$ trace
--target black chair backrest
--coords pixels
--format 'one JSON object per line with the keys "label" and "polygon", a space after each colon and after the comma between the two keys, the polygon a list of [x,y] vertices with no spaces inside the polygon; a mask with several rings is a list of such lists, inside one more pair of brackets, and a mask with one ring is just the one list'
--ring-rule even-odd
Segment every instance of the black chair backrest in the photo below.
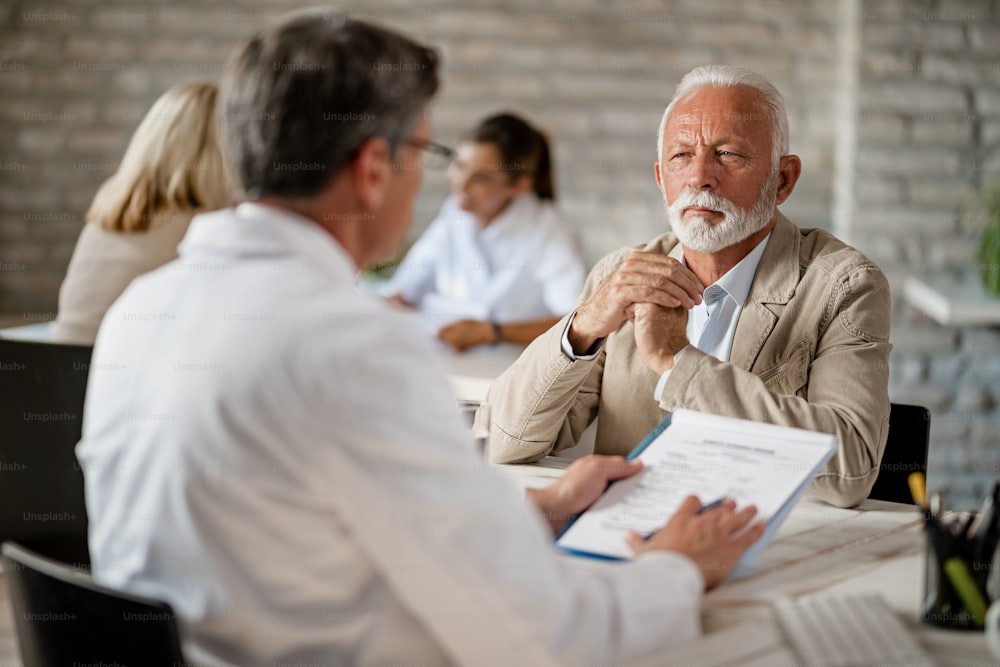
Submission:
{"label": "black chair backrest", "polygon": [[84,400],[92,347],[0,338],[0,497],[0,540],[15,540],[39,552],[68,563],[88,564],[87,524],[82,473],[73,450],[81,435]]}
{"label": "black chair backrest", "polygon": [[929,445],[931,415],[928,409],[922,406],[892,403],[891,407],[888,437],[878,476],[868,498],[911,504],[916,504],[909,489],[908,478],[912,472],[922,472],[926,477]]}
{"label": "black chair backrest", "polygon": [[21,656],[25,667],[55,667],[90,664],[159,667],[174,667],[184,664],[176,618],[170,606],[163,602],[113,590],[95,583],[87,573],[44,557],[12,542],[4,542],[1,553],[12,562],[6,573]]}

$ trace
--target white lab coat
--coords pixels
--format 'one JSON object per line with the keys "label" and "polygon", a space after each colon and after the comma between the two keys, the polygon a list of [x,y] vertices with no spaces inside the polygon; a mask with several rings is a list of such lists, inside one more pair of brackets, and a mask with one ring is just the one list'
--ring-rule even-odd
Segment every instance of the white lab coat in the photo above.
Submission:
{"label": "white lab coat", "polygon": [[215,665],[333,664],[340,665],[409,664],[520,665],[616,663],[626,657],[696,637],[702,580],[691,561],[676,554],[650,554],[631,564],[583,570],[569,558],[556,556],[541,518],[516,487],[474,454],[438,360],[413,319],[357,292],[351,259],[331,237],[311,221],[261,205],[247,204],[197,217],[180,248],[180,259],[134,281],[103,319],[92,360],[79,456],[85,475],[94,577],[101,583],[167,600],[179,615],[187,658]]}
{"label": "white lab coat", "polygon": [[553,205],[527,193],[514,199],[501,214],[484,229],[480,228],[474,216],[458,207],[454,198],[447,199],[438,215],[408,253],[391,280],[386,294],[398,294],[418,307],[428,324],[435,329],[463,318],[511,323],[565,315],[575,307],[586,277],[586,267],[574,236]]}

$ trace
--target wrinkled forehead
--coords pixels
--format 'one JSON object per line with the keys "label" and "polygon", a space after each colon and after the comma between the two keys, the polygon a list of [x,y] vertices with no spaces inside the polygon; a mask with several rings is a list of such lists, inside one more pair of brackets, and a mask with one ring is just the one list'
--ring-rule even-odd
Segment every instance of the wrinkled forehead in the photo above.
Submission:
{"label": "wrinkled forehead", "polygon": [[749,141],[761,141],[770,146],[774,125],[773,114],[766,103],[762,93],[748,86],[719,87],[715,86],[702,86],[689,93],[677,101],[672,109],[664,130],[664,143],[690,139],[696,136],[705,139],[737,138]]}

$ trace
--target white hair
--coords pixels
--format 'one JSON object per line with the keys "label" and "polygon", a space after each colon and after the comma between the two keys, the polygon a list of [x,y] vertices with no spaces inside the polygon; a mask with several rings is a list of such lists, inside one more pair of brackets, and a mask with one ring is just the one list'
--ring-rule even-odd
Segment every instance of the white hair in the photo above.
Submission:
{"label": "white hair", "polygon": [[767,78],[742,67],[726,65],[706,65],[697,67],[683,77],[678,85],[672,98],[665,110],[658,130],[657,159],[662,165],[662,155],[665,127],[675,104],[681,99],[701,87],[726,87],[747,86],[761,93],[766,111],[772,123],[772,143],[771,170],[777,170],[781,157],[789,153],[789,137],[788,120],[782,95]]}

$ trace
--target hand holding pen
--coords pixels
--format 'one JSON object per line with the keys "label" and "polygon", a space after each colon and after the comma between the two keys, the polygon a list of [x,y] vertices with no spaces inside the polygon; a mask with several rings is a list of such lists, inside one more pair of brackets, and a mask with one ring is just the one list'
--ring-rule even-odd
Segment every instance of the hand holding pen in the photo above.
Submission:
{"label": "hand holding pen", "polygon": [[[721,497],[713,501],[700,506],[695,513],[699,515],[722,505],[728,498]],[[643,535],[642,539],[647,542],[658,531],[652,531]]]}
{"label": "hand holding pen", "polygon": [[726,499],[704,505],[694,495],[685,498],[669,521],[647,539],[637,533],[630,533],[627,537],[628,545],[638,556],[651,551],[667,551],[679,553],[688,557],[699,569],[704,579],[706,588],[711,588],[725,579],[747,549],[763,535],[767,524],[763,520],[751,523],[758,510],[752,505],[739,510],[734,500]]}

